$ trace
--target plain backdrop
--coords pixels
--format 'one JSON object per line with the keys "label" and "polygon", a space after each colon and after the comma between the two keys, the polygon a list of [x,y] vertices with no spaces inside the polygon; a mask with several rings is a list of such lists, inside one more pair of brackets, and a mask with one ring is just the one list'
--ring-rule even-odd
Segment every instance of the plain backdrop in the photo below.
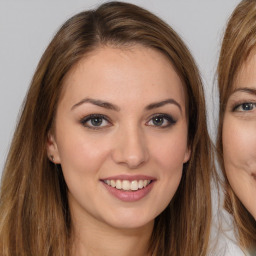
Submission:
{"label": "plain backdrop", "polygon": [[[41,56],[51,39],[63,22],[73,15],[85,9],[94,8],[104,1],[90,0],[11,0],[0,0],[0,118],[1,122],[0,137],[0,176],[1,174],[15,127],[21,104],[25,95],[38,62]],[[221,41],[227,20],[234,8],[240,1],[237,0],[132,0],[127,2],[134,3],[147,9],[159,16],[174,28],[181,36],[191,51],[199,66],[204,83],[208,115],[209,130],[213,140],[215,139],[217,123],[218,106],[215,73]]]}

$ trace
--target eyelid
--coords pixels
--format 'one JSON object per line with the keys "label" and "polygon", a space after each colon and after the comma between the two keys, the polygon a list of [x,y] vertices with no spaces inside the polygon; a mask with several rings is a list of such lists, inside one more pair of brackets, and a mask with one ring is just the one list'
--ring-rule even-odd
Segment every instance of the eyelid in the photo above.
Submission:
{"label": "eyelid", "polygon": [[[89,129],[96,130],[98,130],[106,128],[112,125],[112,121],[106,116],[102,114],[90,114],[80,119],[80,123],[85,127]],[[172,115],[164,113],[156,113],[158,114],[154,114],[149,117],[147,122],[146,123],[147,127],[148,126],[159,128],[166,128],[174,125],[177,121],[178,120],[174,119]],[[107,122],[109,124],[101,126],[103,125],[96,126],[87,124],[86,123],[95,118],[100,118]],[[163,125],[149,124],[155,117],[157,117],[165,119],[165,122],[169,122],[167,124]]]}
{"label": "eyelid", "polygon": [[[84,127],[95,130],[103,129],[107,127],[109,127],[112,123],[108,117],[102,114],[92,114],[88,115],[80,119],[80,122]],[[100,126],[96,126],[86,125],[86,123],[92,119],[94,118],[101,118],[109,123],[110,125]]]}
{"label": "eyelid", "polygon": [[[158,128],[166,128],[174,125],[177,121],[178,120],[176,120],[172,117],[173,116],[165,113],[156,113],[158,114],[153,114],[153,115],[149,117],[149,119],[146,123],[146,125]],[[168,124],[163,126],[152,125],[148,125],[149,122],[153,120],[152,119],[155,117],[160,117],[166,119],[168,122]]]}
{"label": "eyelid", "polygon": [[227,110],[234,112],[236,107],[245,103],[256,103],[256,95],[242,91],[237,91],[235,92],[229,96],[227,103]]}
{"label": "eyelid", "polygon": [[244,104],[252,104],[255,108],[256,106],[256,101],[246,100],[242,100],[244,101],[234,102],[231,106],[231,111],[234,112],[247,112],[252,110],[246,110],[248,111],[244,110],[238,110],[238,108],[242,106]]}

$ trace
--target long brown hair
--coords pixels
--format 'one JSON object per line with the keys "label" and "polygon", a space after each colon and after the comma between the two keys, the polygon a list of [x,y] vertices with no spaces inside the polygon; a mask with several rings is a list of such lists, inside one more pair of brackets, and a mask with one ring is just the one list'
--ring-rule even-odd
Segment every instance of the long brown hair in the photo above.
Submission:
{"label": "long brown hair", "polygon": [[70,255],[69,249],[72,238],[71,222],[66,192],[66,185],[61,172],[61,166],[56,166],[47,159],[46,146],[47,136],[53,124],[57,104],[62,88],[62,83],[68,71],[82,58],[91,51],[102,45],[108,45],[119,47],[137,44],[156,49],[167,57],[174,66],[183,82],[187,98],[186,104],[188,121],[188,144],[191,149],[191,158],[184,166],[182,178],[178,190],[168,206],[156,219],[149,249],[154,255],[161,256],[174,255],[199,256],[206,255],[210,231],[211,215],[211,204],[210,179],[213,163],[211,145],[207,129],[204,96],[202,84],[197,67],[190,53],[178,35],[163,21],[151,13],[132,4],[116,2],[112,2],[101,5],[98,9],[80,13],[68,20],[60,29],[44,53],[33,78],[23,108],[6,163],[2,181],[0,203],[0,254],[5,256],[52,255]]}
{"label": "long brown hair", "polygon": [[242,65],[256,47],[256,0],[243,0],[236,8],[229,19],[223,40],[218,66],[218,82],[220,99],[219,100],[220,105],[219,114],[219,124],[217,140],[217,147],[219,164],[223,172],[224,178],[225,199],[224,204],[225,209],[234,216],[234,222],[238,232],[240,244],[242,248],[247,249],[254,247],[256,248],[256,222],[252,216],[243,205],[234,192],[230,185],[225,172],[223,157],[222,128],[224,115],[228,99],[232,91],[235,79]]}

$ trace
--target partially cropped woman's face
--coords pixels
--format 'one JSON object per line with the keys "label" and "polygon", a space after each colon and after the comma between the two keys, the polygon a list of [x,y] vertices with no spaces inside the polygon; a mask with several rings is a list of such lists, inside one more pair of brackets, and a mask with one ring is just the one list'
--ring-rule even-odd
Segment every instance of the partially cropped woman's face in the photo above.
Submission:
{"label": "partially cropped woman's face", "polygon": [[228,100],[224,117],[223,130],[223,143],[224,163],[227,177],[232,188],[238,197],[251,214],[256,220],[256,71],[256,54],[250,56],[248,60],[244,63],[238,73],[234,83],[232,92]]}
{"label": "partially cropped woman's face", "polygon": [[117,228],[135,228],[147,225],[152,227],[153,219],[165,209],[173,197],[181,180],[183,165],[190,158],[190,151],[187,146],[187,123],[185,109],[185,94],[182,82],[167,58],[155,50],[140,46],[136,46],[128,48],[121,48],[101,47],[83,58],[69,73],[65,79],[63,90],[57,110],[55,125],[55,131],[49,136],[48,147],[48,154],[53,155],[55,162],[61,165],[68,190],[68,197],[72,215],[76,221],[85,223],[104,224]]}

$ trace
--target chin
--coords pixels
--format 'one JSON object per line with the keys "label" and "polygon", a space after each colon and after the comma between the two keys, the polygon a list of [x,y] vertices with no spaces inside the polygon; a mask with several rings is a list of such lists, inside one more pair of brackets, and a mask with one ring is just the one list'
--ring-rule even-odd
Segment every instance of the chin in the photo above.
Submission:
{"label": "chin", "polygon": [[119,229],[138,229],[142,228],[153,227],[155,218],[152,216],[153,217],[148,216],[148,217],[138,211],[136,211],[136,214],[126,214],[118,215],[120,214],[113,215],[113,218],[107,220],[106,218],[104,222],[106,223],[114,228]]}

